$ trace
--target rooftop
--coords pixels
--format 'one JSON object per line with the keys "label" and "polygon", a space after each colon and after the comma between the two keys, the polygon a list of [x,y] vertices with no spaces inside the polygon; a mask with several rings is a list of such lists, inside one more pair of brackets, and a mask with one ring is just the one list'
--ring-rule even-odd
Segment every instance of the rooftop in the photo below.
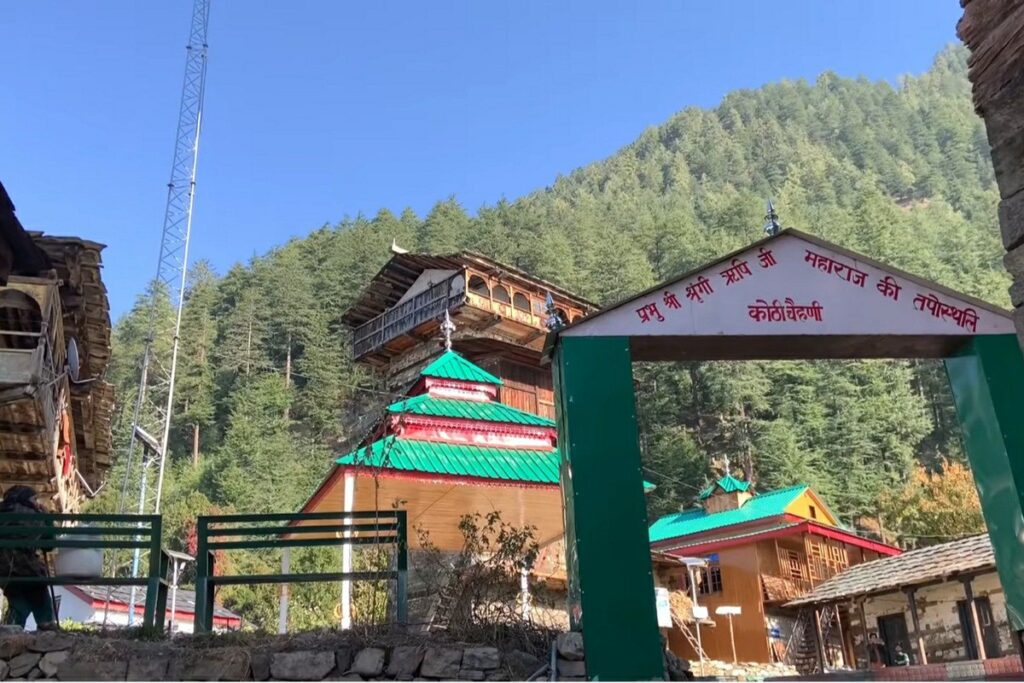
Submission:
{"label": "rooftop", "polygon": [[520,410],[499,402],[465,401],[434,397],[424,394],[391,404],[388,408],[389,413],[472,420],[484,422],[512,424],[553,428],[556,424],[550,419]]}
{"label": "rooftop", "polygon": [[730,526],[783,515],[787,507],[809,488],[806,484],[794,486],[753,496],[738,508],[710,514],[700,507],[693,508],[661,517],[649,527],[649,536],[651,543],[715,530]]}
{"label": "rooftop", "polygon": [[787,604],[792,606],[835,602],[853,597],[893,592],[904,588],[953,577],[963,573],[995,568],[995,560],[991,543],[987,534],[983,534],[914,550],[898,555],[850,567],[821,584],[808,594]]}
{"label": "rooftop", "polygon": [[[112,604],[128,606],[130,599],[131,587],[127,586],[106,587],[91,585],[72,585],[67,587],[89,600],[106,603],[108,591],[110,591],[110,600]],[[195,610],[195,591],[179,588],[175,600],[175,611],[185,614],[193,614]],[[241,620],[241,616],[219,605],[215,605],[214,616],[220,618]],[[145,604],[146,596],[146,587],[136,587],[136,605],[140,606]],[[168,593],[167,610],[171,608],[170,593]]]}
{"label": "rooftop", "polygon": [[424,377],[490,384],[502,386],[502,380],[469,361],[456,352],[449,349],[423,369],[420,374]]}
{"label": "rooftop", "polygon": [[740,492],[747,492],[751,486],[749,482],[743,481],[736,478],[731,475],[725,475],[714,483],[701,492],[699,498],[703,500],[711,496],[719,489],[725,493]]}

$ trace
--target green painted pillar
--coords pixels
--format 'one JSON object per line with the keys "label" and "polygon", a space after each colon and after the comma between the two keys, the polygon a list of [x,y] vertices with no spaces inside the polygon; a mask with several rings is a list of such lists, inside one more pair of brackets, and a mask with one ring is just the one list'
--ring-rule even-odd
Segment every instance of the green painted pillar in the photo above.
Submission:
{"label": "green painted pillar", "polygon": [[559,339],[553,359],[561,462],[561,486],[564,504],[570,618],[574,629],[583,631],[587,673],[589,680],[663,680],[663,656],[658,628],[638,438],[629,339],[602,337],[564,337]]}
{"label": "green painted pillar", "polygon": [[1005,594],[1008,615],[1012,628],[1019,632],[1024,630],[1024,517],[1022,510],[1024,487],[1024,360],[1016,335],[976,336],[961,352],[945,361],[966,449],[980,497],[982,509],[994,550],[998,572]]}

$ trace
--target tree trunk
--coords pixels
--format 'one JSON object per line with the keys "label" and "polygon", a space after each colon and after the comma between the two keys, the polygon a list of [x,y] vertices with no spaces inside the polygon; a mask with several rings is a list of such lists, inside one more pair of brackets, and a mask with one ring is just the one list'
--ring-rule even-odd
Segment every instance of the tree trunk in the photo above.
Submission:
{"label": "tree trunk", "polygon": [[200,428],[199,424],[195,423],[192,425],[193,431],[192,458],[193,467],[198,467],[200,458],[199,459]]}
{"label": "tree trunk", "polygon": [[[290,383],[292,360],[291,333],[288,333],[287,342],[285,372],[285,388],[286,390],[290,389]],[[284,417],[286,420],[289,418],[290,406],[286,405],[284,409]]]}

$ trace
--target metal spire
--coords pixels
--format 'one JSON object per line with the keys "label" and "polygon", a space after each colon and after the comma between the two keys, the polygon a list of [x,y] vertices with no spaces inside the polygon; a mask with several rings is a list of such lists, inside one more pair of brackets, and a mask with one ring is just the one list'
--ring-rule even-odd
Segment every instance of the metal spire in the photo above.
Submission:
{"label": "metal spire", "polygon": [[552,296],[550,292],[547,292],[546,299],[546,309],[547,317],[545,323],[546,327],[550,330],[553,331],[563,326],[564,322],[561,318],[561,316],[556,307]]}
{"label": "metal spire", "polygon": [[452,335],[456,329],[454,322],[450,318],[449,312],[446,308],[444,316],[444,319],[440,327],[440,329],[444,337],[444,344],[446,351],[450,351],[452,347]]}
{"label": "metal spire", "polygon": [[731,468],[730,459],[727,453],[724,456],[724,476],[731,476]]}
{"label": "metal spire", "polygon": [[773,236],[777,234],[781,231],[782,227],[779,221],[779,217],[770,198],[767,201],[766,211],[767,212],[764,218],[765,222],[763,229],[766,235]]}

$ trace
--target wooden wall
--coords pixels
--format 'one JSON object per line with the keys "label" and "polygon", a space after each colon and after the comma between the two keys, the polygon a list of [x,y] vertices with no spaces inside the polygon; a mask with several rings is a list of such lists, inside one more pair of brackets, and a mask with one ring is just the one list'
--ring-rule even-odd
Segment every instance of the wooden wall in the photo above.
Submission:
{"label": "wooden wall", "polygon": [[512,407],[555,420],[553,382],[549,367],[533,367],[500,358],[492,358],[473,361],[483,368],[501,378],[503,382],[499,395],[499,401]]}

